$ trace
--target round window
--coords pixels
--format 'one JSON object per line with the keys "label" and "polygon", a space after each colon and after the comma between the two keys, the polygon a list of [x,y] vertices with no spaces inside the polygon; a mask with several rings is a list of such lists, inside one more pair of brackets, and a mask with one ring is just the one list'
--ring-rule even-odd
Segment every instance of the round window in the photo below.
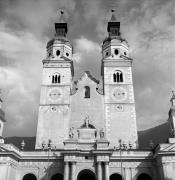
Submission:
{"label": "round window", "polygon": [[106,52],[106,56],[110,55],[109,54],[109,52]]}
{"label": "round window", "polygon": [[127,54],[125,51],[124,53],[125,57]]}
{"label": "round window", "polygon": [[60,50],[57,50],[56,53],[57,56],[61,55],[60,54]]}
{"label": "round window", "polygon": [[66,53],[67,58],[69,55],[69,53]]}
{"label": "round window", "polygon": [[119,54],[119,50],[117,49],[114,50],[115,55],[118,55]]}

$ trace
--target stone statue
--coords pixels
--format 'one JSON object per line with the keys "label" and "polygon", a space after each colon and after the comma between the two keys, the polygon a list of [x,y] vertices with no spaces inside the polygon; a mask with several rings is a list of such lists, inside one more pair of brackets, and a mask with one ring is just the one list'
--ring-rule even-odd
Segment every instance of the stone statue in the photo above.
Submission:
{"label": "stone statue", "polygon": [[69,138],[72,139],[74,138],[74,127],[71,127],[69,130]]}
{"label": "stone statue", "polygon": [[87,129],[89,126],[89,116],[87,115],[85,119],[85,125]]}
{"label": "stone statue", "polygon": [[100,131],[100,138],[103,139],[104,137],[104,132],[103,127]]}

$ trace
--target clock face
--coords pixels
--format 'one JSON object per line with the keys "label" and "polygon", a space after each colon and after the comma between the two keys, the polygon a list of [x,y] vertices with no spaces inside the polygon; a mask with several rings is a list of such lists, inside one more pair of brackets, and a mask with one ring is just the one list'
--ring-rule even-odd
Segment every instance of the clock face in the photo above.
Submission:
{"label": "clock face", "polygon": [[117,87],[112,90],[112,95],[111,93],[112,98],[116,101],[123,101],[127,98],[127,94],[126,90],[122,87]]}
{"label": "clock face", "polygon": [[61,100],[62,92],[60,88],[53,88],[49,90],[48,93],[48,97],[50,101],[55,102],[53,101],[58,101],[60,98]]}

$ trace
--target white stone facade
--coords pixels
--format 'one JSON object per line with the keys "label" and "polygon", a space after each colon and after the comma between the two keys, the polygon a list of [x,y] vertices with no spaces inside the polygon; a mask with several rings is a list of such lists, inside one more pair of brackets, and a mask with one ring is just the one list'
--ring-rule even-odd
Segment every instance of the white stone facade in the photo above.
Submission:
{"label": "white stone facade", "polygon": [[[174,100],[175,96],[172,97],[172,107],[169,113],[169,120],[172,136],[167,143],[158,145],[148,149],[139,149],[137,133],[136,118],[134,95],[132,76],[132,60],[129,56],[129,47],[127,43],[120,35],[120,23],[116,21],[114,15],[108,23],[108,27],[109,37],[104,40],[102,47],[102,76],[103,82],[100,83],[87,72],[77,81],[73,82],[74,73],[72,60],[73,48],[70,41],[66,38],[67,30],[67,23],[63,22],[55,24],[56,33],[55,38],[48,42],[47,47],[47,55],[43,62],[43,70],[39,109],[35,149],[32,151],[25,151],[25,148],[20,150],[12,144],[4,144],[2,137],[0,143],[0,180],[85,180],[89,179],[94,180],[175,180],[175,156],[174,121],[175,115]],[[4,118],[4,113],[0,107],[1,112],[0,125],[0,136],[2,133]]]}

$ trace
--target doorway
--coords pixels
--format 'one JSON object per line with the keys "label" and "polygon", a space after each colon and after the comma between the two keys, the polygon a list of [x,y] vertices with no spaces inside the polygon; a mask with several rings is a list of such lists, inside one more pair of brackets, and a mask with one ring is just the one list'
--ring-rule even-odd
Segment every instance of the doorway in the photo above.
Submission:
{"label": "doorway", "polygon": [[82,171],[78,174],[77,180],[96,180],[96,178],[95,174],[91,171],[87,169],[86,169]]}

